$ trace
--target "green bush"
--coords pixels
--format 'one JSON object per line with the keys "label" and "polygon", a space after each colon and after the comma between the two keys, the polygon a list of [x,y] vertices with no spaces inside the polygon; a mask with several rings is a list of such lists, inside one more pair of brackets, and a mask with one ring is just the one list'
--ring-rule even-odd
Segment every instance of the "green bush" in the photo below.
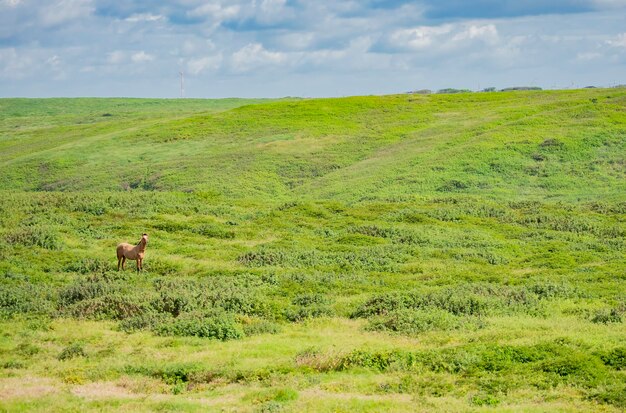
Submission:
{"label": "green bush", "polygon": [[398,352],[375,352],[364,350],[355,350],[342,357],[336,365],[335,369],[340,371],[355,367],[363,367],[383,371],[387,369],[392,364],[396,363],[402,359],[403,355]]}
{"label": "green bush", "polygon": [[617,370],[626,370],[626,347],[618,347],[605,354],[601,355],[600,357],[604,364],[613,368]]}
{"label": "green bush", "polygon": [[57,231],[47,226],[35,225],[37,226],[32,226],[24,227],[5,236],[5,241],[12,245],[19,245],[28,247],[35,246],[50,250],[57,250],[61,249],[63,244]]}
{"label": "green bush", "polygon": [[596,311],[591,320],[594,323],[608,324],[611,323],[622,323],[622,318],[623,312],[616,308],[611,309],[604,309]]}
{"label": "green bush", "polygon": [[392,310],[410,308],[414,309],[427,308],[437,308],[448,312],[455,315],[485,315],[489,309],[491,303],[483,296],[476,294],[472,294],[468,291],[449,289],[433,293],[421,294],[419,292],[399,293],[391,293],[373,297],[357,309],[353,315],[355,317],[366,317],[372,315],[380,315],[385,314]]}
{"label": "green bush", "polygon": [[285,312],[285,318],[290,321],[295,322],[299,322],[308,319],[328,316],[332,316],[333,312],[328,306],[324,305],[315,305],[303,306],[288,308]]}
{"label": "green bush", "polygon": [[191,336],[218,339],[224,341],[243,338],[244,334],[243,329],[240,324],[236,322],[233,316],[225,313],[209,315],[208,316],[201,313],[186,313],[174,319],[171,319],[154,327],[154,330],[157,334],[167,336]]}
{"label": "green bush", "polygon": [[149,257],[145,262],[144,266],[146,271],[150,271],[151,273],[155,273],[161,276],[165,276],[180,273],[184,267],[180,264],[164,258],[153,257]]}
{"label": "green bush", "polygon": [[556,374],[562,378],[587,386],[593,386],[600,379],[607,376],[606,368],[598,358],[585,354],[574,352],[570,352],[561,356],[545,360],[541,363],[539,367],[543,372]]}
{"label": "green bush", "polygon": [[133,295],[127,294],[114,293],[101,296],[95,298],[82,300],[64,308],[64,312],[76,318],[83,318],[99,320],[107,319],[114,320],[122,320],[140,315],[150,311],[148,300],[144,297],[140,295]]}
{"label": "green bush", "polygon": [[371,319],[366,329],[373,331],[387,331],[410,335],[414,335],[428,331],[437,330],[453,330],[461,328],[466,325],[467,321],[458,316],[456,316],[445,310],[433,308],[427,309],[402,309],[394,311],[383,317],[379,317]]}
{"label": "green bush", "polygon": [[326,305],[330,303],[330,299],[326,296],[322,294],[316,293],[307,293],[303,294],[296,295],[292,300],[292,304],[299,306]]}
{"label": "green bush", "polygon": [[63,349],[56,359],[63,361],[71,359],[78,357],[86,357],[87,355],[85,351],[82,343],[72,343]]}
{"label": "green bush", "polygon": [[612,405],[620,409],[626,409],[626,384],[622,383],[615,383],[610,385],[597,388],[591,391],[588,396],[589,399],[602,403]]}
{"label": "green bush", "polygon": [[153,311],[149,312],[143,312],[136,315],[125,318],[121,320],[118,326],[120,330],[129,333],[141,330],[152,330],[162,324],[166,324],[172,316],[164,313],[160,313]]}
{"label": "green bush", "polygon": [[113,269],[113,260],[109,261],[103,259],[97,258],[83,258],[82,260],[73,262],[66,266],[65,271],[70,272],[76,272],[82,274],[87,274],[92,273],[99,274],[103,274]]}
{"label": "green bush", "polygon": [[275,334],[279,333],[283,330],[280,325],[276,323],[264,320],[258,320],[243,325],[243,330],[246,336],[250,336],[264,334]]}
{"label": "green bush", "polygon": [[10,283],[4,284],[0,290],[0,318],[7,318],[19,314],[44,315],[50,315],[54,313],[54,298],[51,291],[43,285],[33,284],[27,281],[26,282]]}
{"label": "green bush", "polygon": [[193,363],[179,363],[167,364],[159,363],[158,365],[126,366],[124,372],[128,374],[139,374],[163,380],[166,384],[173,385],[179,383],[188,383],[193,381],[197,377],[206,375],[204,371],[200,365]]}
{"label": "green bush", "polygon": [[41,349],[37,346],[33,345],[29,343],[22,343],[16,347],[16,351],[20,354],[24,356],[30,357],[40,352]]}
{"label": "green bush", "polygon": [[580,297],[581,293],[578,289],[568,284],[551,282],[550,280],[545,282],[538,282],[528,287],[528,291],[536,295],[540,299],[572,298]]}
{"label": "green bush", "polygon": [[227,230],[215,224],[204,224],[199,226],[192,229],[193,232],[208,238],[229,239],[235,239],[235,234],[232,230]]}
{"label": "green bush", "polygon": [[80,301],[93,299],[107,295],[115,294],[120,292],[121,286],[102,278],[83,278],[85,279],[80,279],[60,289],[59,294],[59,305],[62,307],[68,307]]}
{"label": "green bush", "polygon": [[417,291],[385,293],[373,296],[355,310],[352,314],[353,318],[365,318],[378,315],[384,315],[399,309],[420,309],[433,308],[443,310],[457,316],[480,316],[494,314],[503,314],[521,312],[533,315],[542,314],[542,309],[537,296],[522,288],[478,284],[469,286],[446,288],[434,292],[424,293]]}
{"label": "green bush", "polygon": [[470,399],[470,404],[477,406],[496,406],[501,402],[496,396],[489,394],[480,393],[473,395]]}
{"label": "green bush", "polygon": [[[183,280],[157,279],[153,282],[159,296],[152,301],[152,305],[157,311],[170,313],[175,317],[183,313],[199,310],[221,309],[228,312],[241,314],[262,316],[267,315],[270,310],[267,301],[259,294],[255,285],[250,285],[250,280],[246,277],[212,277],[201,280],[187,279]],[[255,278],[254,283],[259,284],[263,283],[263,279]]]}

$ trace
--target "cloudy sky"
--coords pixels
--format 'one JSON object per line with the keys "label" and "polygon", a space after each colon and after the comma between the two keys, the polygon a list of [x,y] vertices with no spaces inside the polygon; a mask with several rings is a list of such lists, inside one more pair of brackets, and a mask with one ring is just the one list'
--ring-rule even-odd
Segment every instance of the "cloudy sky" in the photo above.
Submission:
{"label": "cloudy sky", "polygon": [[447,87],[476,89],[493,86],[537,85],[548,89],[626,83],[626,0],[346,0],[169,0],[0,0],[0,96],[105,96],[178,97],[180,70],[185,74],[186,97],[225,97],[334,96],[394,93],[423,88],[436,89]]}

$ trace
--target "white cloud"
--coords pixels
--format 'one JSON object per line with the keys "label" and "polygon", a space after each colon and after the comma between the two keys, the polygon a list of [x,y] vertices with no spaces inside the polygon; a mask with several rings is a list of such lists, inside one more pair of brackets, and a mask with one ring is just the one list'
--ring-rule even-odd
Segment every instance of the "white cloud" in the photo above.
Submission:
{"label": "white cloud", "polygon": [[262,44],[258,43],[250,43],[239,50],[232,55],[232,63],[233,67],[236,72],[244,72],[256,68],[264,66],[282,64],[287,61],[287,57],[286,53],[269,51],[264,48]]}
{"label": "white cloud", "polygon": [[626,0],[593,0],[592,3],[594,4],[599,8],[617,8],[626,7]]}
{"label": "white cloud", "polygon": [[473,24],[468,27],[455,35],[452,39],[452,41],[458,41],[479,39],[484,41],[488,43],[496,43],[499,39],[497,28],[494,24],[477,25],[473,25]]}
{"label": "white cloud", "polygon": [[217,3],[211,2],[195,8],[186,13],[191,17],[207,17],[217,21],[220,21],[237,16],[242,8],[238,5],[224,6]]}
{"label": "white cloud", "polygon": [[216,47],[215,43],[209,39],[205,39],[197,37],[189,38],[184,40],[180,48],[175,53],[184,56],[192,56],[204,55],[208,51],[214,51]]}
{"label": "white cloud", "polygon": [[107,58],[108,63],[115,64],[119,64],[123,62],[125,60],[126,56],[125,52],[118,50],[108,53]]}
{"label": "white cloud", "polygon": [[90,15],[95,10],[92,0],[57,0],[40,9],[39,12],[41,23],[47,27],[59,25],[70,21],[84,18]]}
{"label": "white cloud", "polygon": [[56,55],[54,55],[52,56],[46,60],[46,64],[52,67],[58,67],[61,62],[60,58]]}
{"label": "white cloud", "polygon": [[142,13],[143,14],[134,14],[124,19],[125,21],[134,23],[141,22],[153,22],[165,20],[165,16],[164,16],[160,14]]}
{"label": "white cloud", "polygon": [[289,33],[282,35],[277,39],[277,43],[286,48],[292,50],[300,50],[305,49],[313,45],[313,42],[315,38],[315,34],[310,32],[303,33],[299,32],[294,33]]}
{"label": "white cloud", "polygon": [[439,26],[424,26],[408,29],[398,30],[392,33],[390,39],[393,45],[401,47],[406,47],[410,49],[416,50],[428,48],[435,43],[437,39],[451,32],[453,28],[453,26],[449,24]]}
{"label": "white cloud", "polygon": [[132,53],[131,60],[135,63],[139,63],[148,62],[154,60],[154,56],[143,51],[140,51],[133,54]]}
{"label": "white cloud", "polygon": [[221,65],[223,59],[222,54],[220,54],[213,56],[207,56],[189,60],[187,63],[187,71],[193,75],[197,75],[208,70],[217,70]]}
{"label": "white cloud", "polygon": [[626,33],[622,33],[607,41],[607,44],[614,47],[625,48],[626,48]]}
{"label": "white cloud", "polygon": [[0,3],[0,5],[5,5],[9,7],[16,7],[20,5],[21,2],[22,4],[22,0],[2,0]]}
{"label": "white cloud", "polygon": [[576,59],[582,61],[589,61],[597,59],[603,57],[603,54],[596,52],[581,52],[577,54]]}
{"label": "white cloud", "polygon": [[442,55],[462,48],[468,51],[483,47],[486,45],[495,46],[499,44],[501,40],[495,23],[458,23],[435,26],[421,26],[412,28],[393,31],[384,42],[383,50],[388,48],[397,51],[410,51]]}
{"label": "white cloud", "polygon": [[21,53],[14,48],[5,48],[0,50],[0,74],[3,78],[12,79],[21,79],[27,77],[33,69],[36,60],[29,54]]}

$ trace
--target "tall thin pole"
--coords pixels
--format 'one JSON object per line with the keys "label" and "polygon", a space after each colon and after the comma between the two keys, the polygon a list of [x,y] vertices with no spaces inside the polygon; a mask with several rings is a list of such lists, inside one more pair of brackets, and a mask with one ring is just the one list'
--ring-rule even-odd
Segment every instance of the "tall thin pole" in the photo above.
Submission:
{"label": "tall thin pole", "polygon": [[180,98],[184,98],[184,75],[182,71],[179,72],[180,76]]}

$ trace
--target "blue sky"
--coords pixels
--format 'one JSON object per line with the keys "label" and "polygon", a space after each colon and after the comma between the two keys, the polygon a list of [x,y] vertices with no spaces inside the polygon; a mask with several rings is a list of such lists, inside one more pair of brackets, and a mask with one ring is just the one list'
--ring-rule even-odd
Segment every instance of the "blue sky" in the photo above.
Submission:
{"label": "blue sky", "polygon": [[334,96],[395,93],[417,89],[506,87],[520,85],[536,85],[546,88],[563,88],[626,83],[626,0],[423,0],[419,1],[255,0],[207,1],[195,0],[0,0],[0,97],[97,96],[177,97],[179,93],[178,71],[185,72],[186,97],[231,97]]}

